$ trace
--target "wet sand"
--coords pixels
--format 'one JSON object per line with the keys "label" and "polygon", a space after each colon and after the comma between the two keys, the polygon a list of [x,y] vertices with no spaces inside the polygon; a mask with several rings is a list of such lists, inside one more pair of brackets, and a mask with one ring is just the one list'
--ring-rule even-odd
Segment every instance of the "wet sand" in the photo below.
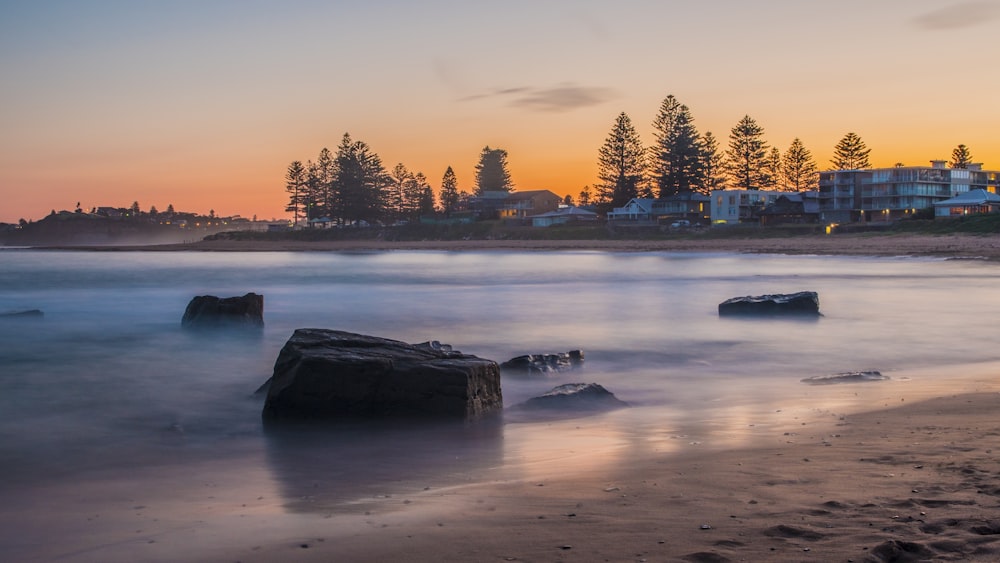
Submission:
{"label": "wet sand", "polygon": [[[517,476],[498,470],[494,478],[423,487],[386,482],[383,495],[362,495],[353,502],[324,503],[322,471],[280,474],[263,459],[216,460],[188,466],[150,468],[139,474],[92,475],[8,495],[0,522],[4,559],[22,561],[459,561],[912,561],[935,560],[997,561],[1000,554],[1000,394],[995,390],[911,402],[897,396],[898,388],[885,396],[882,409],[853,415],[821,410],[810,416],[777,410],[748,425],[745,446],[726,447],[690,442],[687,435],[674,435],[678,448],[587,452],[539,461]],[[555,431],[587,433],[588,421],[565,423]],[[603,454],[613,461],[592,465],[587,460]]]}
{"label": "wet sand", "polygon": [[857,234],[815,235],[780,238],[684,238],[653,240],[533,240],[391,241],[369,240],[345,241],[245,241],[219,240],[151,246],[111,246],[59,247],[64,249],[114,251],[211,251],[230,252],[253,251],[371,251],[394,250],[434,250],[453,251],[476,250],[565,251],[592,250],[622,252],[662,251],[681,252],[718,252],[882,256],[927,256],[947,258],[1000,260],[1000,234],[982,235],[958,234],[936,235],[863,233]]}

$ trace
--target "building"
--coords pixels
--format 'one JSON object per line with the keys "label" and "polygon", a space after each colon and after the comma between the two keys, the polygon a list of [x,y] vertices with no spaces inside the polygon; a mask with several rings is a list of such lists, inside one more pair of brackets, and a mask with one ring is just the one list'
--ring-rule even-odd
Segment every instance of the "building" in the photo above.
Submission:
{"label": "building", "polygon": [[773,204],[780,197],[789,193],[784,192],[765,190],[717,190],[710,193],[711,206],[710,215],[712,225],[717,225],[747,223],[755,223],[759,221],[759,213],[766,207]]}
{"label": "building", "polygon": [[469,205],[471,210],[475,211],[480,219],[523,219],[529,216],[557,210],[562,202],[562,198],[549,190],[530,190],[517,192],[487,191],[470,199]]}
{"label": "building", "polygon": [[617,224],[625,223],[654,225],[663,222],[671,222],[679,220],[686,220],[691,224],[702,224],[707,222],[710,216],[708,209],[711,199],[704,194],[693,192],[684,193],[657,199],[647,198],[633,198],[622,207],[616,208],[607,215],[608,221]]}
{"label": "building", "polygon": [[935,213],[935,218],[956,217],[973,214],[994,213],[1000,212],[1000,195],[981,189],[974,189],[948,199],[934,203]]}
{"label": "building", "polygon": [[858,170],[822,171],[819,176],[819,201],[822,220],[830,223],[888,221],[896,220],[912,215],[919,210],[933,207],[937,203],[970,191],[980,189],[996,194],[1000,172],[983,170],[981,164],[972,164],[966,169],[947,168],[945,161],[935,160],[928,166],[903,166]]}
{"label": "building", "polygon": [[819,216],[818,193],[814,191],[809,191],[800,193],[794,192],[781,194],[774,202],[760,211],[758,215],[761,226],[772,226],[784,224],[808,224],[818,222]]}
{"label": "building", "polygon": [[533,227],[545,227],[570,223],[596,223],[598,218],[597,213],[577,207],[570,206],[530,217]]}

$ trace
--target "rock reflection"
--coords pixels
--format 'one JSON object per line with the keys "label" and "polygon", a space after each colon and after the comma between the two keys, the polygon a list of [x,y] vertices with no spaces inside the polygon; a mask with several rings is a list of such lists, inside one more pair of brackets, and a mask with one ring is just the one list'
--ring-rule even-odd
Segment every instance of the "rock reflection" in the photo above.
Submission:
{"label": "rock reflection", "polygon": [[317,424],[289,423],[265,425],[268,463],[284,497],[286,509],[295,512],[332,512],[362,503],[387,498],[394,494],[431,489],[472,479],[479,473],[502,464],[503,425],[500,416],[471,423],[423,420],[355,421]]}

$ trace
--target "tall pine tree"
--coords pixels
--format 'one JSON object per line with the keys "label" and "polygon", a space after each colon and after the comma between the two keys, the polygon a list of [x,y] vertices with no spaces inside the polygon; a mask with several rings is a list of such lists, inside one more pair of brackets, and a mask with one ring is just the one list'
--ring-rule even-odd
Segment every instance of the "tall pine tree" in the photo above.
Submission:
{"label": "tall pine tree", "polygon": [[459,194],[457,178],[451,166],[448,166],[442,178],[440,194],[440,204],[442,212],[447,216],[457,210],[459,201]]}
{"label": "tall pine tree", "polygon": [[964,169],[968,168],[968,165],[972,164],[972,156],[967,146],[963,144],[959,144],[952,152],[952,158],[949,166],[954,169]]}
{"label": "tall pine tree", "polygon": [[374,153],[366,143],[352,140],[349,134],[345,133],[335,158],[337,173],[332,185],[341,206],[341,218],[349,224],[358,224],[362,221],[371,223],[381,218],[384,202],[384,191],[389,183],[388,176],[378,155]]}
{"label": "tall pine tree", "polygon": [[765,159],[765,176],[761,186],[770,189],[782,190],[786,189],[782,166],[782,160],[780,150],[776,147],[771,147]]}
{"label": "tall pine tree", "polygon": [[501,191],[512,192],[514,188],[508,168],[507,153],[504,149],[492,149],[487,145],[482,151],[476,169],[476,195],[481,195],[487,191]]}
{"label": "tall pine tree", "polygon": [[296,160],[289,164],[285,174],[286,186],[286,191],[289,196],[289,202],[284,211],[293,213],[293,226],[298,227],[300,213],[303,209],[303,205],[305,190],[307,183],[307,172],[305,167],[302,162]]}
{"label": "tall pine tree", "polygon": [[795,138],[783,156],[782,161],[782,170],[789,190],[798,192],[816,189],[818,185],[817,166],[810,152],[799,138]]}
{"label": "tall pine tree", "polygon": [[700,145],[702,164],[702,178],[698,191],[702,193],[707,194],[711,191],[724,189],[725,183],[725,163],[722,155],[719,151],[718,142],[714,135],[709,131],[703,135]]}
{"label": "tall pine tree", "polygon": [[631,199],[643,195],[646,170],[646,153],[640,138],[627,114],[622,112],[617,118],[606,140],[599,151],[599,182],[597,186],[599,199],[609,207],[622,207]]}
{"label": "tall pine tree", "polygon": [[731,131],[729,141],[729,147],[726,153],[728,173],[733,187],[745,190],[758,189],[764,184],[766,172],[765,168],[768,145],[763,138],[763,129],[747,114]]}
{"label": "tall pine tree", "polygon": [[853,132],[849,132],[835,145],[834,152],[834,156],[831,162],[835,170],[857,170],[870,168],[869,155],[870,151],[860,137]]}
{"label": "tall pine tree", "polygon": [[701,154],[700,139],[688,107],[679,103],[673,95],[669,95],[663,100],[658,114],[653,123],[655,139],[655,143],[651,151],[651,161],[652,175],[657,185],[659,198],[690,192],[703,183],[703,159]]}

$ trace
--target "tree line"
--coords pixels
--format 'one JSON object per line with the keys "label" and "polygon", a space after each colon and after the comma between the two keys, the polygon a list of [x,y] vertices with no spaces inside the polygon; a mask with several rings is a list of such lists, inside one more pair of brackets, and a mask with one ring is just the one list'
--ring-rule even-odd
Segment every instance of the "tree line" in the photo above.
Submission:
{"label": "tree line", "polygon": [[[352,139],[349,133],[345,133],[335,153],[324,147],[315,161],[293,161],[286,167],[285,188],[289,198],[286,211],[292,213],[294,222],[326,219],[340,225],[356,225],[382,222],[390,224],[415,220],[422,216],[437,214],[449,215],[467,209],[469,199],[474,195],[460,189],[452,167],[448,166],[443,174],[438,197],[423,172],[411,172],[403,163],[396,164],[391,170],[386,169],[381,159],[366,143]],[[506,150],[485,147],[481,152],[476,169],[475,195],[494,190],[511,192],[514,188],[508,167]]]}
{"label": "tree line", "polygon": [[[598,154],[598,180],[593,191],[589,185],[578,194],[579,203],[618,208],[636,197],[666,197],[689,193],[706,193],[720,189],[765,189],[791,191],[804,191],[818,188],[818,168],[812,155],[799,138],[794,138],[784,153],[764,140],[764,129],[749,115],[744,116],[730,131],[727,148],[723,152],[712,132],[698,133],[690,109],[669,94],[663,101],[653,122],[654,142],[649,148],[644,145],[631,120],[625,112],[619,114]],[[850,131],[836,145],[831,163],[834,170],[864,169],[871,167],[869,159],[870,150],[856,133]],[[966,145],[959,145],[953,152],[950,164],[953,168],[966,168],[973,161]]]}
{"label": "tree line", "polygon": [[[670,94],[663,101],[653,122],[654,142],[646,148],[626,112],[619,114],[598,153],[598,182],[580,191],[576,203],[608,209],[625,205],[632,197],[663,197],[725,189],[761,189],[801,191],[817,189],[818,167],[812,155],[799,138],[794,138],[784,153],[764,140],[764,129],[747,114],[730,130],[727,147],[723,150],[712,132],[699,133],[689,108]],[[400,162],[389,171],[367,144],[345,133],[335,153],[323,147],[315,161],[292,161],[285,172],[285,189],[289,197],[286,211],[292,214],[295,223],[324,219],[342,225],[404,222],[435,214],[448,216],[468,209],[470,199],[486,191],[514,191],[505,149],[483,147],[475,171],[475,185],[472,193],[460,189],[452,166],[446,167],[437,196],[423,172],[413,172]],[[859,135],[849,131],[835,146],[831,165],[834,170],[870,169],[869,150]],[[960,145],[952,153],[951,167],[966,168],[973,160],[967,146]]]}

